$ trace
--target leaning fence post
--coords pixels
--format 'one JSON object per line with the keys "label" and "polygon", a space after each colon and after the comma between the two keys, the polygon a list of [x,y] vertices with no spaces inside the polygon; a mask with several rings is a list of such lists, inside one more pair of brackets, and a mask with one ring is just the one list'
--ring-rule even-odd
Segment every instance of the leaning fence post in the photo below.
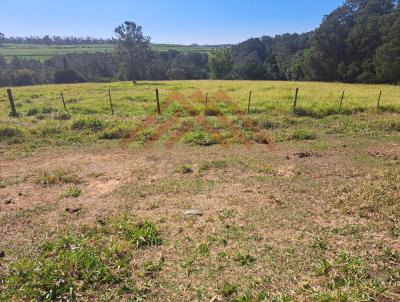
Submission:
{"label": "leaning fence post", "polygon": [[63,104],[65,110],[67,110],[67,109],[64,97],[63,92],[62,90],[61,93],[61,97]]}
{"label": "leaning fence post", "polygon": [[109,88],[108,92],[109,96],[109,101],[112,115],[114,115],[114,113],[112,101],[111,92]]}
{"label": "leaning fence post", "polygon": [[377,102],[377,109],[379,112],[380,108],[380,100],[381,102],[382,91],[380,91],[379,96]]}
{"label": "leaning fence post", "polygon": [[14,117],[18,117],[18,114],[15,107],[14,100],[12,93],[12,90],[11,89],[7,89],[7,92],[10,104],[11,110],[10,116]]}
{"label": "leaning fence post", "polygon": [[249,115],[250,113],[251,99],[252,95],[252,91],[249,92],[248,106],[248,110],[247,111]]}
{"label": "leaning fence post", "polygon": [[159,97],[159,91],[160,90],[156,89],[156,95],[157,107],[157,111],[160,116],[161,114],[160,100]]}
{"label": "leaning fence post", "polygon": [[293,112],[296,113],[297,102],[298,98],[299,88],[296,88],[294,100],[293,105]]}
{"label": "leaning fence post", "polygon": [[341,113],[342,111],[343,102],[345,95],[345,91],[343,91],[342,94],[340,102],[339,112]]}

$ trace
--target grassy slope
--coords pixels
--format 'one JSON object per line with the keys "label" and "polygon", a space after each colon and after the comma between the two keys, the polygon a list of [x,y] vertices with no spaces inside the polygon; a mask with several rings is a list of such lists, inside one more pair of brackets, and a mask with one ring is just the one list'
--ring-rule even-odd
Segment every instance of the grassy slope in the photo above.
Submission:
{"label": "grassy slope", "polygon": [[[74,53],[81,53],[86,52],[90,53],[101,52],[111,52],[114,46],[110,44],[86,45],[77,45],[55,46],[32,45],[28,44],[6,44],[0,48],[0,56],[4,56],[6,59],[10,59],[14,56],[40,60],[44,60],[53,56]],[[212,47],[206,46],[187,46],[179,45],[157,44],[153,44],[153,49],[157,51],[177,50],[178,51],[189,51],[207,52],[211,51]]]}
{"label": "grassy slope", "polygon": [[[0,156],[2,164],[0,198],[12,202],[0,205],[0,251],[5,250],[6,258],[0,258],[0,287],[5,294],[0,299],[46,297],[76,297],[83,300],[94,298],[110,301],[126,298],[146,299],[150,301],[207,301],[217,295],[224,301],[398,301],[400,276],[399,216],[400,87],[383,85],[352,85],[319,83],[200,81],[179,82],[145,82],[135,87],[128,83],[35,86],[15,88],[14,93],[20,118],[8,118],[8,105],[4,91],[0,95]],[[154,88],[160,88],[163,117],[146,122],[146,117],[155,113]],[[209,93],[208,110],[221,116],[207,118],[208,124],[201,124],[205,92]],[[231,102],[244,112],[250,88],[253,92],[250,120],[237,112]],[[298,115],[293,115],[291,105],[295,86],[300,88]],[[185,217],[185,210],[195,208],[205,212],[201,217]],[[111,117],[106,90],[111,88],[115,113]],[[69,113],[64,113],[59,95],[64,90]],[[342,115],[337,111],[342,90],[346,93]],[[376,112],[376,102],[381,89],[383,112]],[[191,115],[177,103],[191,102]],[[210,147],[192,146],[209,143],[219,143]],[[239,142],[247,139],[251,144],[245,145]],[[269,145],[259,144],[268,138]],[[154,223],[143,226],[142,220]],[[15,273],[8,273],[11,264]]]}

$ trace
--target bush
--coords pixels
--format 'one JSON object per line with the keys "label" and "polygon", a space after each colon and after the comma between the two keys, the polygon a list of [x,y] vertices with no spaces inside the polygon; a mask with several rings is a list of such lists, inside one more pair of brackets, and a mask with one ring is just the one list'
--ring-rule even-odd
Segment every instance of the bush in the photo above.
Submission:
{"label": "bush", "polygon": [[76,71],[72,69],[67,69],[63,70],[59,70],[54,73],[54,83],[58,84],[69,83],[81,83],[86,82],[86,79],[80,74]]}

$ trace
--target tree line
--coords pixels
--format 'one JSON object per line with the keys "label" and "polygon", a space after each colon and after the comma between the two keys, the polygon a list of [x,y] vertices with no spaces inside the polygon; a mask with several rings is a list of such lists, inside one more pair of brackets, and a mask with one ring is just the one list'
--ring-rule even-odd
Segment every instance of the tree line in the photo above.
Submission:
{"label": "tree line", "polygon": [[59,46],[66,45],[88,45],[105,44],[109,44],[113,43],[113,39],[96,38],[88,37],[77,37],[71,36],[67,37],[55,36],[46,35],[42,37],[37,36],[21,37],[15,36],[17,37],[7,37],[2,33],[0,33],[0,44],[22,44],[45,45],[55,45]]}
{"label": "tree line", "polygon": [[[163,80],[208,79],[284,80],[335,81],[354,83],[400,83],[400,1],[388,0],[346,0],[343,4],[324,18],[320,26],[312,32],[300,34],[287,34],[270,37],[253,38],[233,46],[215,49],[209,54],[193,52],[187,53],[174,51],[156,52],[152,50],[149,37],[144,36],[142,28],[133,22],[126,22],[115,29],[116,38],[112,40],[115,46],[112,54],[101,53],[91,54],[86,53],[55,57],[42,62],[33,60],[14,58],[8,62],[0,57],[0,85],[19,85],[92,81],[133,80]],[[0,43],[5,40],[4,36],[0,35]]]}
{"label": "tree line", "polygon": [[400,83],[400,1],[386,0],[348,0],[324,18],[322,24],[311,33],[279,35],[273,38],[269,37],[250,39],[229,49],[213,51],[209,59],[212,78],[225,79],[250,79],[254,80],[263,79],[326,81],[336,81],[354,83]]}

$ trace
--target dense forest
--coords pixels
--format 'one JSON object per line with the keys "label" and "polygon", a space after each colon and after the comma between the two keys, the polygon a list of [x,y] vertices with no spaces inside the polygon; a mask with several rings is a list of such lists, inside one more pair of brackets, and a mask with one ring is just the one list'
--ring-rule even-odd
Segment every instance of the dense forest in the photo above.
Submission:
{"label": "dense forest", "polygon": [[84,53],[56,57],[43,61],[38,61],[14,57],[9,62],[0,57],[0,85],[28,85],[32,84],[95,81],[131,80],[196,79],[218,79],[283,80],[337,81],[355,83],[400,83],[400,2],[391,0],[348,0],[324,18],[320,26],[312,32],[300,34],[287,34],[270,37],[253,38],[228,48],[217,48],[209,54],[192,52],[184,53],[175,51],[155,52],[150,49],[150,39],[143,36],[141,28],[132,22],[127,22],[116,29],[117,37],[111,40],[86,38],[35,37],[25,38],[7,38],[0,34],[0,45],[4,43],[69,44],[91,44],[111,42],[115,44],[114,54],[99,53],[93,54]]}

